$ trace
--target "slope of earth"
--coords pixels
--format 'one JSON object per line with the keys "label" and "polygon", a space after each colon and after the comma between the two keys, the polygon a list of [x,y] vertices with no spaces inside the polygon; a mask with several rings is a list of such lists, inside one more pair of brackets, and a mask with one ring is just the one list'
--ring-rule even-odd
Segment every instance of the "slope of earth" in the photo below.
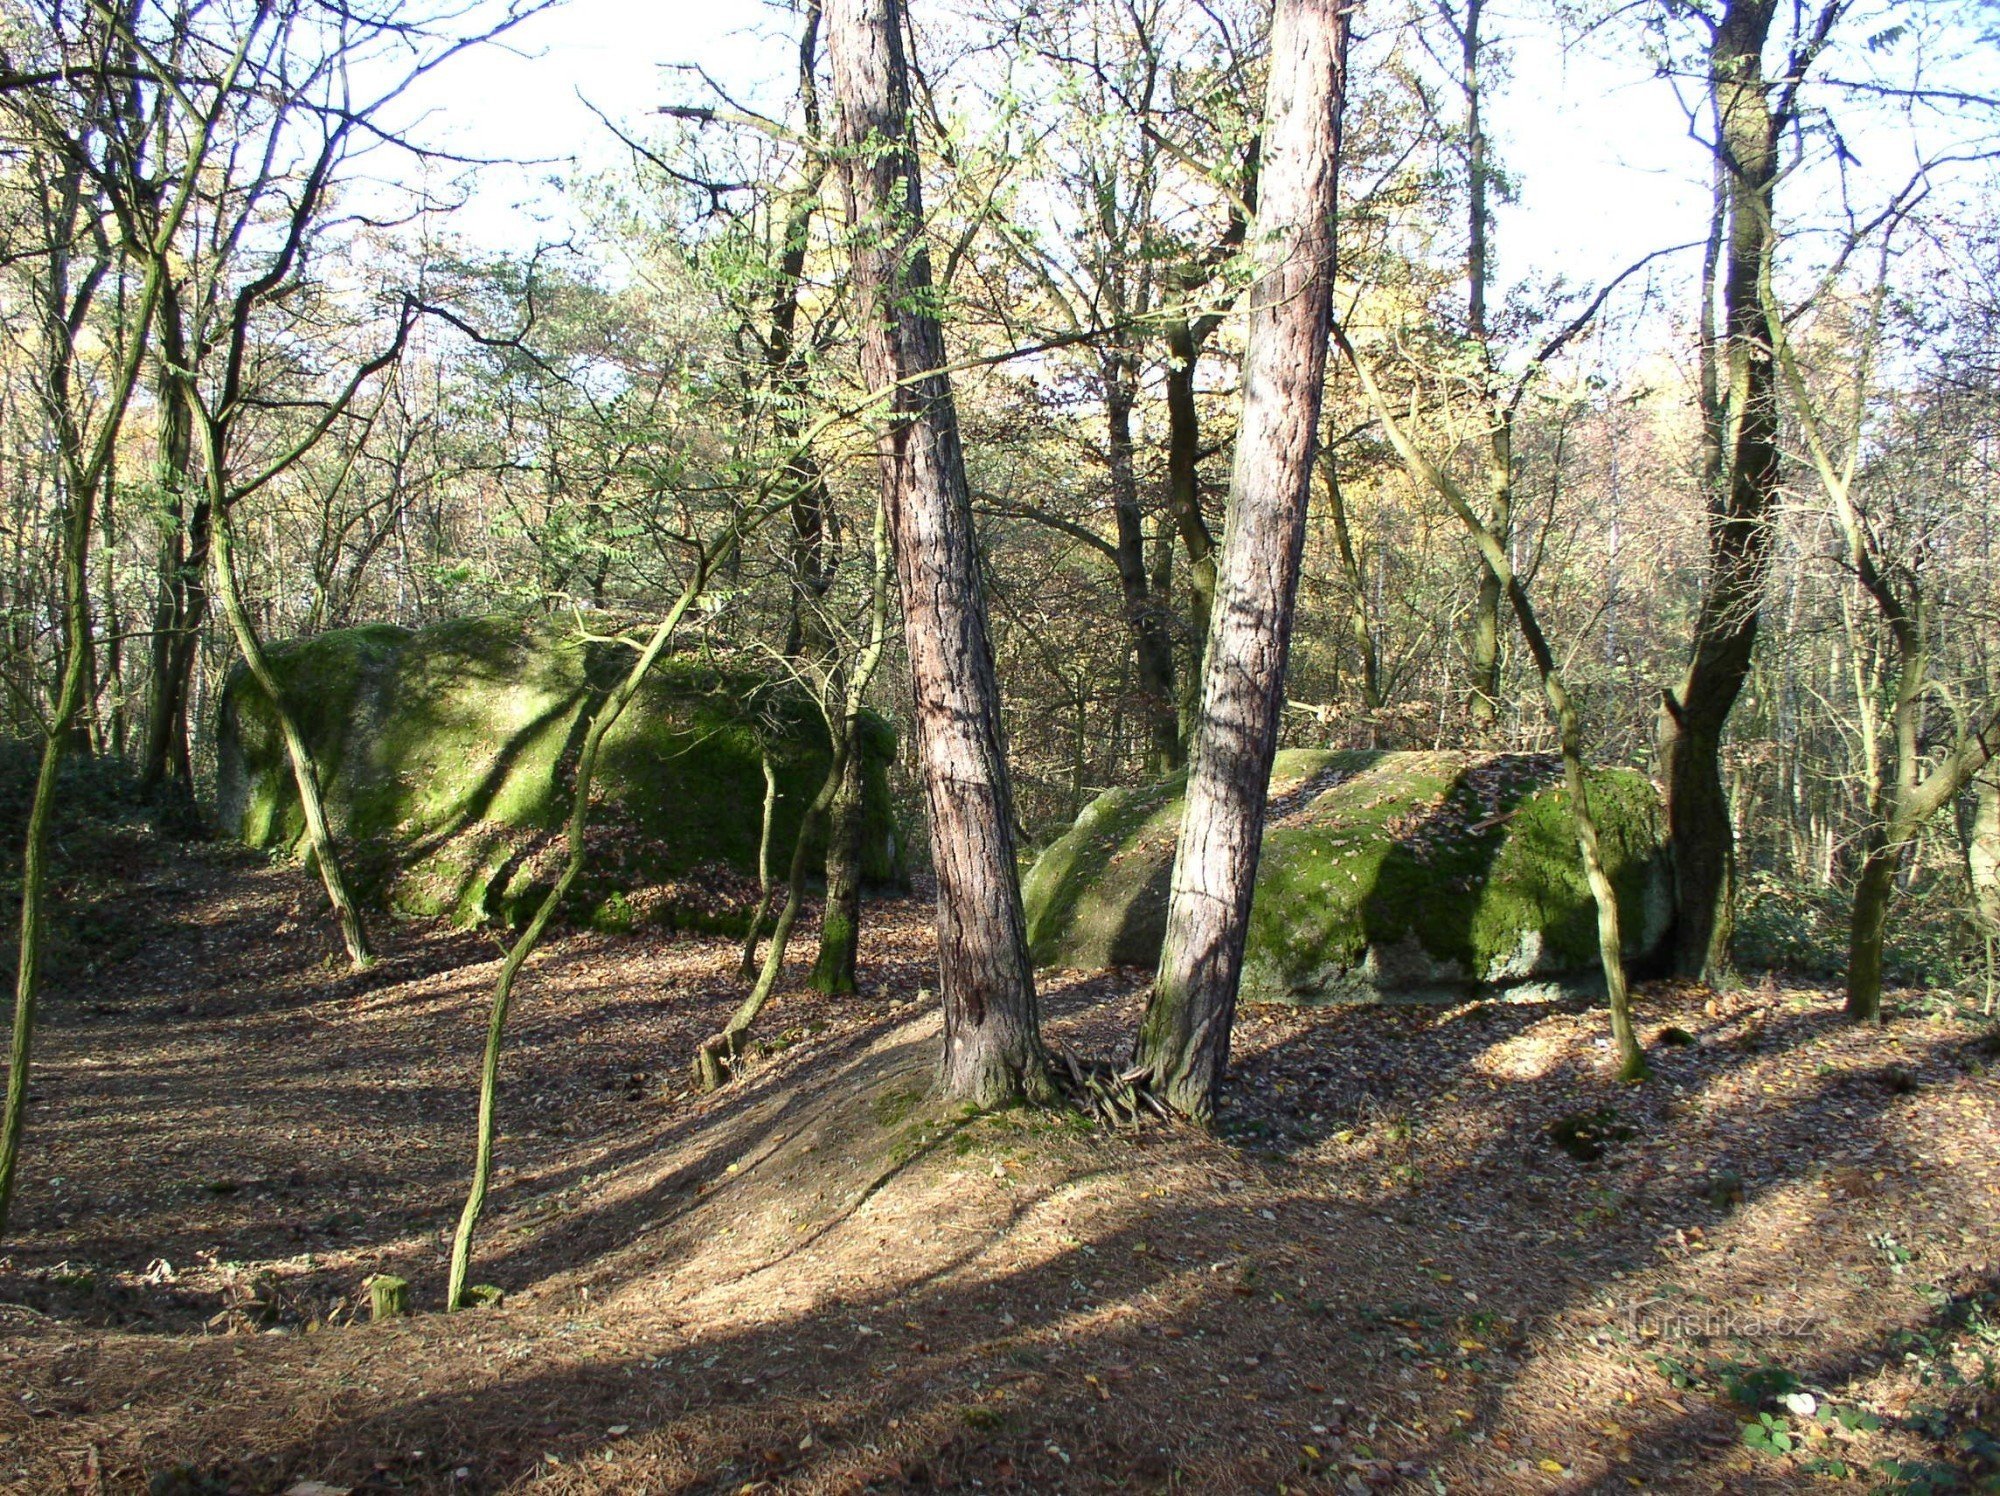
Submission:
{"label": "slope of earth", "polygon": [[[23,1491],[370,1492],[1321,1491],[1769,1491],[1815,1488],[1840,1468],[1929,1490],[1991,1472],[2000,1337],[1995,1248],[2000,1050],[1970,1022],[1921,1015],[1911,993],[1884,1031],[1846,1030],[1829,993],[1775,986],[1728,995],[1652,986],[1640,998],[1658,1079],[1634,1090],[1610,1079],[1599,1014],[1565,1003],[1267,1010],[1242,1023],[1226,1128],[1215,1138],[1161,1125],[1113,1133],[1060,1114],[938,1115],[922,1099],[935,1029],[923,905],[871,904],[860,999],[830,1002],[787,989],[769,1014],[773,1050],[718,1096],[694,1095],[687,1061],[739,997],[731,942],[661,933],[565,935],[527,970],[506,1062],[501,1175],[474,1274],[508,1291],[498,1308],[439,1315],[444,1248],[469,1160],[473,1072],[496,951],[487,937],[422,923],[384,929],[381,969],[349,978],[302,876],[231,851],[176,851],[143,868],[130,895],[160,933],[138,954],[51,992],[14,1235],[0,1264],[0,1488]],[[1051,1038],[1084,1054],[1114,1056],[1136,1017],[1140,976],[1062,980],[1048,993]],[[373,1326],[356,1314],[377,1271],[410,1279],[417,1315]]]}

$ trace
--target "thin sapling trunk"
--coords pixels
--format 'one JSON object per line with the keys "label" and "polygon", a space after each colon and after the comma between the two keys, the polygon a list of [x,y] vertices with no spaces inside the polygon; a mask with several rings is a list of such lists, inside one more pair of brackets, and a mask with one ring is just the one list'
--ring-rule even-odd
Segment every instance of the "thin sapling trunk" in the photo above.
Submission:
{"label": "thin sapling trunk", "polygon": [[584,866],[592,781],[603,741],[630,703],[704,588],[717,561],[739,542],[748,528],[771,512],[769,506],[735,521],[703,546],[688,582],[634,661],[625,678],[607,695],[588,727],[577,762],[566,831],[566,859],[561,872],[510,949],[496,979],[481,1067],[474,1173],[452,1244],[446,1296],[447,1309],[465,1307],[471,1245],[489,1187],[493,1152],[499,1066],[507,1018],[518,973],[540,943],[549,924]]}
{"label": "thin sapling trunk", "polygon": [[1616,890],[1604,866],[1598,828],[1591,808],[1580,718],[1524,585],[1512,568],[1507,549],[1452,478],[1423,455],[1408,436],[1341,327],[1335,325],[1333,337],[1357,375],[1370,404],[1400,457],[1415,479],[1438,494],[1463,525],[1492,575],[1500,581],[1526,642],[1556,727],[1573,824],[1587,883],[1595,906],[1599,950],[1621,1080],[1642,1081],[1649,1072],[1632,1021]]}
{"label": "thin sapling trunk", "polygon": [[764,784],[758,858],[759,898],[751,914],[739,966],[739,974],[747,981],[757,973],[756,952],[763,922],[768,914],[774,891],[771,863],[774,815],[778,799],[778,786],[774,761],[767,745],[760,757]]}
{"label": "thin sapling trunk", "polygon": [[374,959],[359,910],[346,883],[326,816],[317,766],[241,598],[235,579],[231,522],[227,507],[217,504],[212,543],[216,593],[247,670],[265,696],[284,741],[306,829],[308,846],[336,916],[351,969],[367,970]]}

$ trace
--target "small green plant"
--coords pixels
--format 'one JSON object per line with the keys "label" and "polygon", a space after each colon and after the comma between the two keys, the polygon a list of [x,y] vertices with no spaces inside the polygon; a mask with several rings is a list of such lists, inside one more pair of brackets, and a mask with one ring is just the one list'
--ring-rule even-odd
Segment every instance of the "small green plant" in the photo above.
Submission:
{"label": "small green plant", "polygon": [[1652,1358],[1655,1369],[1669,1384],[1678,1390],[1693,1390],[1697,1387],[1699,1379],[1695,1370],[1687,1364],[1669,1356],[1662,1355]]}
{"label": "small green plant", "polygon": [[1620,1121],[1615,1110],[1607,1106],[1575,1113],[1558,1118],[1548,1126],[1547,1135],[1557,1148],[1580,1162],[1597,1161],[1613,1145],[1627,1141],[1636,1135],[1634,1128]]}
{"label": "small green plant", "polygon": [[1759,1413],[1754,1421],[1741,1426],[1741,1439],[1745,1445],[1760,1452],[1779,1457],[1788,1455],[1795,1449],[1797,1441],[1786,1420],[1767,1413]]}
{"label": "small green plant", "polygon": [[1774,1408],[1786,1397],[1801,1390],[1802,1385],[1798,1377],[1788,1369],[1774,1364],[1748,1366],[1725,1362],[1714,1365],[1710,1370],[1729,1400],[1747,1409],[1766,1410]]}

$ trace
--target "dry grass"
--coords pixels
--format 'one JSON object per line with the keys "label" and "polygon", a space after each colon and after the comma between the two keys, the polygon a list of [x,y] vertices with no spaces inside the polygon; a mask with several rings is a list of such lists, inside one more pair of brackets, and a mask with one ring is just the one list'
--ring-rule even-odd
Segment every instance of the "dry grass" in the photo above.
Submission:
{"label": "dry grass", "polygon": [[[474,1275],[509,1291],[500,1308],[439,1315],[444,1246],[469,1158],[473,1075],[493,942],[424,925],[385,931],[389,960],[364,979],[338,975],[298,874],[214,852],[150,870],[138,897],[157,940],[52,995],[16,1234],[0,1270],[0,1483],[19,1490],[282,1491],[304,1479],[367,1491],[1352,1490],[1783,1490],[1824,1483],[1806,1461],[1928,1460],[1977,1474],[1977,1430],[1994,1428],[1999,1343],[1976,1298],[1994,1288],[2000,1081],[1973,1025],[1902,1014],[1885,1031],[1849,1031],[1828,993],[1771,986],[1728,996],[1658,987],[1641,994],[1646,1034],[1677,1025],[1693,1043],[1655,1046],[1656,1081],[1633,1090],[1611,1080],[1600,1016],[1561,1004],[1257,1012],[1244,1017],[1225,1133],[1105,1132],[1055,1114],[941,1117],[921,1102],[935,1031],[922,907],[872,906],[859,1000],[780,996],[763,1032],[786,1043],[719,1097],[691,1094],[688,1059],[740,996],[728,941],[571,934],[529,968],[505,1074],[503,1176]],[[1132,1027],[1141,976],[1131,972],[1050,980],[1051,1032],[1086,1054],[1113,1055]],[[386,1326],[354,1322],[367,1276],[385,1270],[412,1280],[418,1315]],[[1758,1398],[1797,1451],[1753,1450],[1740,1435]],[[1551,1124],[1584,1116],[1603,1154],[1579,1161],[1553,1144]],[[1845,1411],[1854,1431],[1784,1408],[1783,1394]]]}

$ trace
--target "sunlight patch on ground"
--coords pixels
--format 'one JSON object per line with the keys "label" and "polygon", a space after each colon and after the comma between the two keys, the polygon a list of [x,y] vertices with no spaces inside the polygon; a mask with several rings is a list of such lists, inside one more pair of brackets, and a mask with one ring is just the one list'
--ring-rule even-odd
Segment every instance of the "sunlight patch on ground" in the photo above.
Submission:
{"label": "sunlight patch on ground", "polygon": [[1566,1055],[1565,1035],[1548,1033],[1536,1028],[1495,1043],[1473,1058],[1467,1068],[1476,1075],[1515,1081],[1537,1080],[1548,1074]]}

